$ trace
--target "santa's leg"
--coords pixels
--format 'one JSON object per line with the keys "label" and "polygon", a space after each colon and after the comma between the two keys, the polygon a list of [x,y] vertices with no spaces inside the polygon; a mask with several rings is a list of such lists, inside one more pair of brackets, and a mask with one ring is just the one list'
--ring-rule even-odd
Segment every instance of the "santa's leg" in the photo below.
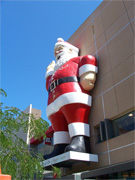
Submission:
{"label": "santa's leg", "polygon": [[61,154],[64,152],[65,148],[68,144],[70,144],[71,139],[70,138],[68,130],[68,125],[66,120],[61,111],[57,111],[59,112],[52,114],[49,118],[51,122],[52,126],[54,130],[53,139],[54,137],[54,148],[53,150],[50,154],[44,155],[44,158],[45,160]]}
{"label": "santa's leg", "polygon": [[90,141],[89,136],[90,138],[90,133],[88,121],[89,114],[90,110],[90,106],[84,104],[77,103],[73,104],[65,105],[62,109],[63,113],[68,121],[68,127],[70,136],[72,140],[71,139],[71,144],[69,145],[65,148],[65,152],[70,151],[74,151],[86,153],[90,153]]}

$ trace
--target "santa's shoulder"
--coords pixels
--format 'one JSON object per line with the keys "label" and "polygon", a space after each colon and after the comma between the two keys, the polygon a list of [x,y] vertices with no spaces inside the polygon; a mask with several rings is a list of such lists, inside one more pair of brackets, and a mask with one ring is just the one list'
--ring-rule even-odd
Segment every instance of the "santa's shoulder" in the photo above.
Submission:
{"label": "santa's shoulder", "polygon": [[83,56],[77,56],[79,57],[74,57],[69,60],[68,62],[72,62],[79,63],[82,57]]}
{"label": "santa's shoulder", "polygon": [[80,56],[72,58],[68,61],[71,61],[77,63],[81,62],[82,61],[96,61],[96,58],[94,56],[90,55],[83,55],[85,56]]}

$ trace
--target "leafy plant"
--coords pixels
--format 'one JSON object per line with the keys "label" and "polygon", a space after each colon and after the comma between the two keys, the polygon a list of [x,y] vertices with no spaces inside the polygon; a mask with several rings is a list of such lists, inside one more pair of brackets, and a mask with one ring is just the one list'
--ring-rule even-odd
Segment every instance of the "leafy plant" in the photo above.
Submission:
{"label": "leafy plant", "polygon": [[[29,128],[29,137],[35,136],[33,137],[37,138],[43,136],[44,136],[45,139],[45,131],[48,129],[49,125],[46,121],[41,118],[37,119],[35,119],[33,115],[23,113],[19,108],[13,107],[4,106],[3,103],[0,103],[0,162],[3,175],[4,174],[8,174],[12,176],[12,179],[17,180],[34,179],[34,176],[38,179],[42,180],[43,176],[43,170],[42,163],[40,163],[44,160],[41,154],[37,153],[36,153],[31,149],[30,148],[27,143],[17,136],[17,133],[21,130],[26,133]],[[3,96],[7,97],[7,96],[6,92],[2,89],[0,89],[0,95]],[[30,122],[29,120],[30,117]]]}
{"label": "leafy plant", "polygon": [[61,178],[61,172],[60,168],[58,168],[52,165],[52,170],[54,179],[55,178]]}

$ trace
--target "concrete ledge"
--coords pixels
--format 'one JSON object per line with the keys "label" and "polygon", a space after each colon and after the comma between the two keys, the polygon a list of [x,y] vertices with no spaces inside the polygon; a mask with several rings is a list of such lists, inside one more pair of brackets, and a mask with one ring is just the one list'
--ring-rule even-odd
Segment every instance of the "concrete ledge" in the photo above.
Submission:
{"label": "concrete ledge", "polygon": [[53,165],[59,167],[71,167],[72,164],[79,162],[98,162],[98,155],[93,154],[83,153],[71,151],[64,153],[60,155],[54,157],[46,160],[44,161],[43,162],[43,167],[47,169],[48,166],[48,168],[51,167]]}

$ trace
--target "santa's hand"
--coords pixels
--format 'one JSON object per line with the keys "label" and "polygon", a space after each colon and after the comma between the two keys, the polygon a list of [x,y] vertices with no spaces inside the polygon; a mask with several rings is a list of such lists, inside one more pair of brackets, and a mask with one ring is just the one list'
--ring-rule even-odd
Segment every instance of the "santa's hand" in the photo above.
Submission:
{"label": "santa's hand", "polygon": [[55,65],[55,61],[53,60],[49,65],[47,68],[47,71],[54,70]]}
{"label": "santa's hand", "polygon": [[80,83],[83,88],[88,91],[92,90],[94,86],[94,84],[96,80],[96,74],[93,72],[88,72],[84,74],[80,77]]}

